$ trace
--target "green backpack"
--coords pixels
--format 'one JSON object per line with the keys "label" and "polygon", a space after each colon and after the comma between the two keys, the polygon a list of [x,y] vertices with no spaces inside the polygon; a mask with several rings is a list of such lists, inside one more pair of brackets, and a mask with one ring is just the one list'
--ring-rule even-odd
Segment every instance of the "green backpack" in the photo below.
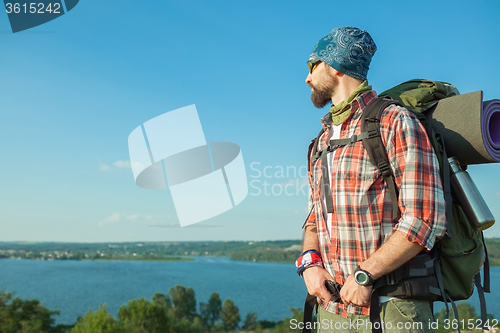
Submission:
{"label": "green backpack", "polygon": [[[415,114],[424,127],[436,153],[439,161],[446,203],[448,227],[445,236],[438,241],[428,259],[423,259],[418,256],[399,269],[408,272],[412,270],[418,271],[420,266],[420,271],[425,273],[425,278],[407,273],[399,282],[392,280],[388,285],[380,286],[379,294],[384,295],[383,290],[398,291],[391,294],[395,297],[419,298],[415,293],[422,292],[417,285],[416,291],[403,290],[393,287],[397,285],[404,285],[410,280],[422,280],[420,287],[426,289],[424,293],[431,300],[444,300],[448,314],[448,302],[452,303],[457,321],[458,315],[453,301],[469,299],[472,294],[475,284],[478,290],[481,306],[482,323],[486,326],[486,308],[484,296],[484,292],[490,292],[489,265],[482,231],[476,231],[470,225],[459,203],[454,199],[450,184],[450,167],[446,153],[443,137],[432,128],[431,121],[432,113],[439,100],[459,94],[457,88],[449,83],[414,79],[401,84],[381,93],[379,98],[373,101],[368,105],[363,114],[361,132],[378,130],[380,124],[372,119],[380,119],[382,112],[387,106],[396,102]],[[371,162],[381,170],[380,165],[387,161],[386,153],[380,135],[374,137],[363,139],[363,144],[370,158]],[[394,182],[392,172],[389,167],[384,176],[387,183]],[[397,193],[390,189],[395,186],[389,186],[394,207],[397,209]],[[484,282],[481,286],[480,270],[484,266]],[[435,274],[438,290],[434,282],[429,280]],[[371,311],[375,321],[379,311]],[[429,269],[430,264],[433,260],[433,269]],[[372,306],[376,302],[372,296]],[[404,296],[396,294],[403,291]]]}

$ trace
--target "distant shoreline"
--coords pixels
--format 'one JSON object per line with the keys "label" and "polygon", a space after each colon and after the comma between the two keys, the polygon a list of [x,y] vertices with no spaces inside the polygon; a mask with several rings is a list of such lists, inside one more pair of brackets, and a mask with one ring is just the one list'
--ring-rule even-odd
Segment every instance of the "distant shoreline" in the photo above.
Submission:
{"label": "distant shoreline", "polygon": [[[77,260],[84,261],[194,261],[195,259],[196,258],[188,257],[170,257],[156,258],[146,259],[134,257],[120,257],[116,258],[110,258],[84,259],[79,259]],[[76,260],[74,259],[68,259],[71,260]],[[60,259],[55,259],[58,260],[62,260]]]}
{"label": "distant shoreline", "polygon": [[27,260],[50,261],[145,261],[143,262],[152,261],[194,261],[196,258],[188,257],[174,257],[154,258],[148,259],[132,257],[127,257],[105,258],[99,258],[69,259],[51,259],[33,258],[11,257],[0,257],[0,259]]}
{"label": "distant shoreline", "polygon": [[[115,261],[195,261],[191,256],[210,257],[228,257],[232,260],[252,262],[294,263],[302,251],[301,240],[284,240],[282,241],[219,241],[163,242],[91,243],[65,243],[43,242],[38,243],[16,242],[0,242],[0,258],[50,260],[73,260],[96,261],[106,260]],[[490,266],[500,266],[500,238],[485,238]]]}

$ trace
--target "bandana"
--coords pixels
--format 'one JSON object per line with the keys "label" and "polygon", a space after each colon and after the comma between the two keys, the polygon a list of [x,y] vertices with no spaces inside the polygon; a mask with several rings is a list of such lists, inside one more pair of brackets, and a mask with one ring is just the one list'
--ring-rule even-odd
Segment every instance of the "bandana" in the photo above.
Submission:
{"label": "bandana", "polygon": [[368,91],[372,91],[372,86],[369,86],[366,79],[362,84],[358,86],[354,92],[347,98],[338,105],[334,105],[330,108],[330,112],[332,116],[332,121],[333,125],[338,126],[348,117],[351,112],[351,105],[354,100],[362,94]]}
{"label": "bandana", "polygon": [[377,49],[376,45],[368,32],[352,27],[340,27],[334,29],[327,35],[320,40],[313,49],[309,58],[316,58],[327,64],[337,70],[352,77],[362,80],[366,79],[370,63],[373,56]]}

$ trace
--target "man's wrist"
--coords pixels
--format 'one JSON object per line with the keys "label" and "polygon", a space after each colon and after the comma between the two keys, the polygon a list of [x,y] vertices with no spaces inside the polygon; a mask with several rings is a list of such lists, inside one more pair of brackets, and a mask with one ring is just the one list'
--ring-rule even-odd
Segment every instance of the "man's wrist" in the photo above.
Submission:
{"label": "man's wrist", "polygon": [[355,270],[354,273],[354,279],[357,284],[363,286],[367,287],[373,285],[375,281],[371,274],[368,271],[361,269],[359,265]]}
{"label": "man's wrist", "polygon": [[299,276],[302,276],[303,271],[308,268],[314,266],[323,267],[323,263],[320,252],[316,250],[312,249],[303,252],[296,262],[297,272]]}

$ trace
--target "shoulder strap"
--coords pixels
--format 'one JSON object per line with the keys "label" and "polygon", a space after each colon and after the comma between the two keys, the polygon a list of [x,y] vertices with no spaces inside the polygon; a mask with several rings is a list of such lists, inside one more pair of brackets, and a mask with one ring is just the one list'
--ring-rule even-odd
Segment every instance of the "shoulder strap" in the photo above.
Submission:
{"label": "shoulder strap", "polygon": [[312,160],[313,156],[317,155],[318,151],[318,143],[319,139],[324,132],[324,128],[322,128],[316,138],[311,140],[311,142],[308,149],[308,154],[307,158],[308,164],[307,169],[308,167],[308,171],[311,171],[311,162],[315,161],[314,160]]}
{"label": "shoulder strap", "polygon": [[[329,145],[326,149],[318,151],[318,140],[325,130],[321,130],[316,139],[310,144],[308,152],[308,169],[310,172],[311,162],[321,156],[322,160],[322,170],[323,174],[328,175],[329,173],[327,161],[327,153],[334,151],[337,147],[358,141],[363,141],[363,145],[369,156],[371,163],[379,169],[385,180],[388,186],[390,191],[393,209],[393,219],[397,219],[399,215],[398,198],[398,192],[394,178],[380,134],[380,120],[382,112],[391,104],[401,105],[398,101],[380,98],[374,98],[365,108],[361,120],[361,134],[345,139],[330,140]],[[329,177],[324,177],[324,187],[328,214],[333,212],[332,196],[329,181]]]}
{"label": "shoulder strap", "polygon": [[392,170],[390,166],[387,154],[380,133],[380,121],[382,112],[390,105],[394,104],[399,105],[401,104],[394,100],[380,98],[376,98],[369,103],[365,108],[361,120],[361,133],[368,132],[368,137],[363,139],[363,145],[369,156],[371,163],[378,168],[388,185],[391,197],[393,209],[393,219],[397,219],[399,215],[398,198],[398,192]]}
{"label": "shoulder strap", "polygon": [[[480,272],[478,272],[474,278],[474,282],[476,286],[478,292],[478,296],[480,301],[480,307],[481,319],[484,327],[487,327],[486,323],[488,323],[487,318],[486,300],[485,299],[484,293],[490,293],[490,268],[487,249],[486,244],[484,240],[484,233],[481,231],[482,240],[485,252],[485,261],[483,267],[483,274],[484,272],[483,281],[483,285],[481,286]],[[486,331],[490,327],[484,328]]]}
{"label": "shoulder strap", "polygon": [[311,333],[313,311],[316,306],[318,306],[317,303],[317,297],[313,296],[308,293],[305,302],[304,307],[303,326],[302,333]]}

